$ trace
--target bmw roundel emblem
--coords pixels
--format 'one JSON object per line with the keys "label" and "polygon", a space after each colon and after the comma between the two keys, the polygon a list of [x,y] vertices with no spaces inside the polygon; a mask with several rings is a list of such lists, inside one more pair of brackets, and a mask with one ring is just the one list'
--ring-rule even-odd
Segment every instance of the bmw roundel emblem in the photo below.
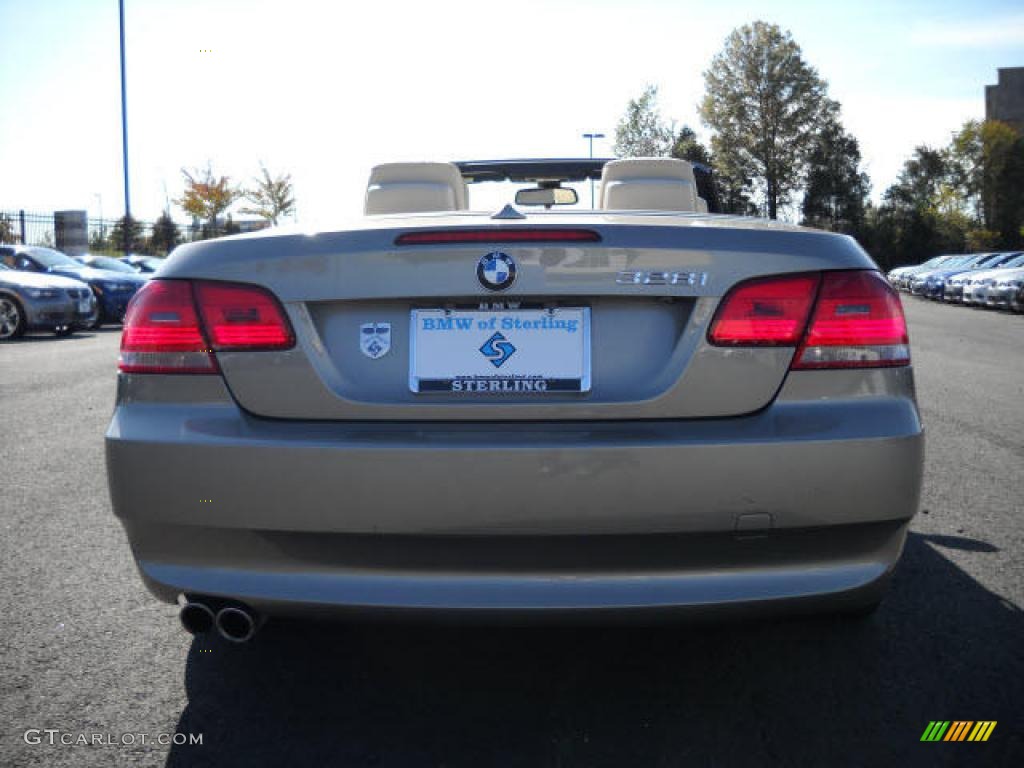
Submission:
{"label": "bmw roundel emblem", "polygon": [[513,284],[516,278],[517,268],[513,259],[506,254],[499,252],[491,252],[482,257],[478,263],[476,271],[479,282],[487,289],[497,291],[505,290]]}

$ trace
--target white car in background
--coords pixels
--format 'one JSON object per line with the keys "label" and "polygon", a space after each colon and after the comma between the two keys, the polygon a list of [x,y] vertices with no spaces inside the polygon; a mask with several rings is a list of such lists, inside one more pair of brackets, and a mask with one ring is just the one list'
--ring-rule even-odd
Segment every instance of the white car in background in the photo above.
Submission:
{"label": "white car in background", "polygon": [[998,277],[993,285],[988,289],[985,302],[987,307],[996,308],[1008,308],[1019,312],[1024,311],[1024,268],[1005,271]]}
{"label": "white car in background", "polygon": [[944,254],[932,258],[922,263],[913,265],[908,265],[896,268],[887,273],[887,278],[892,286],[901,290],[909,290],[909,282],[913,275],[918,272],[940,267],[960,257],[954,254]]}
{"label": "white car in background", "polygon": [[1008,269],[1024,267],[1024,253],[1015,253],[1012,257],[997,268],[970,273],[955,278],[961,281],[962,290],[961,299],[962,303],[970,305],[986,305],[989,291],[998,281]]}

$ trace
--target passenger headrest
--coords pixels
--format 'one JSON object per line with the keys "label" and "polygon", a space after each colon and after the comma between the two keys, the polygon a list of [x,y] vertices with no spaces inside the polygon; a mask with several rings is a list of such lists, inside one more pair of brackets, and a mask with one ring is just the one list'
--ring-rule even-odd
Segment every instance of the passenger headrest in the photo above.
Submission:
{"label": "passenger headrest", "polygon": [[413,163],[391,163],[379,165],[372,169],[365,198],[365,215],[465,210],[467,206],[467,188],[459,170],[454,164],[441,162],[417,162]]}
{"label": "passenger headrest", "polygon": [[692,165],[687,161],[670,158],[633,158],[611,161],[603,166],[600,196],[600,208],[611,210],[648,210],[699,211],[700,207]]}

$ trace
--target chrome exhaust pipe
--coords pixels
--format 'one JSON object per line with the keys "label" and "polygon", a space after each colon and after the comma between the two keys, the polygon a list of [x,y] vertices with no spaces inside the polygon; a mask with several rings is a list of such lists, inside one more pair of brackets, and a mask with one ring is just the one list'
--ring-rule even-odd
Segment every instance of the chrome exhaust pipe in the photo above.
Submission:
{"label": "chrome exhaust pipe", "polygon": [[196,635],[208,632],[213,628],[215,621],[214,611],[204,603],[196,602],[187,602],[182,607],[179,613],[179,618],[184,629],[192,635]]}
{"label": "chrome exhaust pipe", "polygon": [[255,633],[257,626],[255,618],[246,608],[233,606],[223,608],[217,612],[215,622],[217,630],[224,639],[237,643],[244,643],[251,639]]}

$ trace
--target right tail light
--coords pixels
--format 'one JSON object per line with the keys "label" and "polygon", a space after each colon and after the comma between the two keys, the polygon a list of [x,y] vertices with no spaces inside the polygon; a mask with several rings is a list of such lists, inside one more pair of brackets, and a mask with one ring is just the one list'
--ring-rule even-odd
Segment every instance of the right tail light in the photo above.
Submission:
{"label": "right tail light", "polygon": [[904,366],[909,364],[909,343],[904,315],[898,295],[878,272],[866,270],[789,275],[745,281],[734,287],[723,299],[708,332],[709,343],[719,346],[797,346],[791,369],[824,369]]}

